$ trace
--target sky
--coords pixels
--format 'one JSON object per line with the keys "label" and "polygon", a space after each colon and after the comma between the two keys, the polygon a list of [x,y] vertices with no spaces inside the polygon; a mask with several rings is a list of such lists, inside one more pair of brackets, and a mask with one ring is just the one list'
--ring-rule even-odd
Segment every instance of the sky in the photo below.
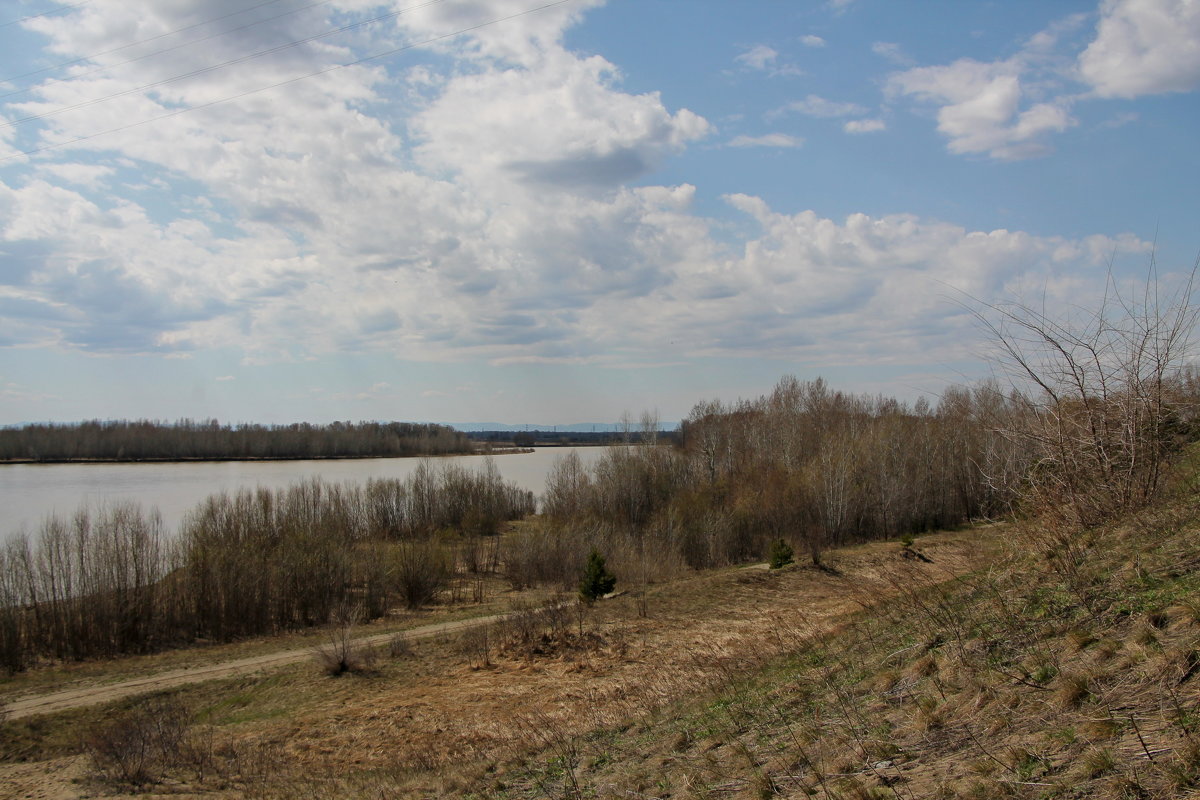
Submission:
{"label": "sky", "polygon": [[277,422],[386,419],[554,424],[615,421],[625,413],[681,420],[699,400],[758,397],[782,376],[823,377],[836,388],[916,399],[988,375],[988,343],[972,311],[1017,299],[1055,309],[1086,308],[1102,295],[1109,275],[1128,288],[1155,263],[1165,285],[1190,270],[1200,249],[1200,0],[793,0],[69,0],[8,0],[0,5],[0,423],[128,418]]}

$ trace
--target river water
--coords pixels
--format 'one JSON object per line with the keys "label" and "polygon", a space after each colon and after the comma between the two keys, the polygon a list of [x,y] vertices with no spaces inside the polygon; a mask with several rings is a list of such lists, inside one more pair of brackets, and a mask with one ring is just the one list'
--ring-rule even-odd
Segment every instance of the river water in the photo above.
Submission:
{"label": "river water", "polygon": [[[162,515],[167,530],[176,531],[185,514],[211,494],[255,487],[280,488],[316,476],[329,483],[364,483],[371,478],[407,478],[421,461],[418,457],[375,459],[158,463],[22,464],[0,465],[0,542],[9,540],[23,530],[32,534],[49,514],[69,517],[82,505],[97,506],[118,501],[134,500],[145,508],[156,507]],[[537,448],[532,452],[498,455],[493,457],[503,479],[540,496],[544,492],[546,478],[556,459],[574,450],[586,467],[601,457],[606,447],[551,447]],[[430,460],[434,467],[450,463],[470,469],[481,469],[486,456],[449,456]]]}

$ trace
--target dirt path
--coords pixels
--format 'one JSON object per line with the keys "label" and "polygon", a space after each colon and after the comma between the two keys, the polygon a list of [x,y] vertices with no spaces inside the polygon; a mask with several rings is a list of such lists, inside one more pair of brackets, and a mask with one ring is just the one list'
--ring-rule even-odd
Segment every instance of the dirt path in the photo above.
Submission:
{"label": "dirt path", "polygon": [[[265,671],[312,659],[316,648],[311,645],[247,658],[173,670],[111,684],[86,686],[19,697],[0,707],[0,716],[16,719],[111,702],[132,696],[218,679]],[[503,620],[510,615],[501,613],[481,617],[427,625],[403,631],[409,639],[425,639]],[[962,542],[955,536],[941,544],[947,552],[939,555],[939,570],[946,570],[943,579],[967,569],[967,562],[961,559]],[[855,558],[867,564],[895,559],[894,545],[877,543],[858,548]],[[807,590],[810,612],[829,604],[839,593],[817,581]],[[353,641],[356,646],[379,646],[387,643],[395,632],[362,637]],[[829,614],[848,610],[851,604],[839,597],[834,610],[824,609]],[[766,563],[743,567],[747,571],[766,571]],[[683,629],[689,627],[686,615],[676,623]],[[858,573],[861,578],[875,571],[869,568]],[[889,593],[882,585],[876,589]],[[885,557],[879,555],[886,551],[891,553]]]}
{"label": "dirt path", "polygon": [[[15,719],[110,702],[128,697],[205,681],[264,671],[312,659],[315,647],[307,646],[243,659],[179,669],[102,686],[87,686],[20,698],[0,707],[0,715]],[[402,632],[408,639],[424,639],[502,620],[508,614],[495,614],[487,616],[422,626]],[[353,644],[358,647],[373,647],[385,644],[399,632],[393,632],[355,639]]]}

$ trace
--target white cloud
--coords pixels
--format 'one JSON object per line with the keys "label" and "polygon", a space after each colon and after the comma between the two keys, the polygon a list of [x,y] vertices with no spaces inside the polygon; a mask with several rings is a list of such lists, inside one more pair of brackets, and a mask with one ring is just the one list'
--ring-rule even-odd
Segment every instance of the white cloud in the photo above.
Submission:
{"label": "white cloud", "polygon": [[91,189],[97,189],[103,184],[104,179],[114,174],[115,170],[109,166],[81,164],[74,163],[72,164],[45,164],[39,165],[40,171],[56,177],[68,183],[79,185]]}
{"label": "white cloud", "polygon": [[[51,344],[95,352],[173,352],[222,347],[241,349],[248,363],[305,359],[331,352],[375,351],[417,360],[481,358],[504,363],[629,364],[658,342],[681,342],[679,356],[757,352],[851,363],[957,351],[965,322],[937,303],[938,286],[948,283],[987,300],[1027,274],[1069,277],[1130,243],[1090,244],[1008,231],[973,231],[909,216],[826,219],[811,211],[782,215],[748,194],[727,198],[758,225],[756,233],[733,241],[723,224],[694,212],[695,186],[639,186],[657,167],[712,131],[707,121],[687,109],[670,109],[659,94],[625,92],[615,66],[600,57],[580,57],[562,47],[562,32],[583,12],[561,7],[442,43],[433,66],[352,68],[54,152],[45,169],[0,186],[0,240],[6,281],[0,296],[0,343]],[[1061,123],[1056,106],[1035,102],[1022,107],[1018,77],[994,66],[953,66],[897,79],[896,91],[946,105],[946,130],[955,142],[992,152],[1030,140]],[[146,92],[46,121],[41,136],[59,141],[188,103],[205,102],[345,59],[355,44],[310,47],[283,60]],[[91,52],[144,18],[148,31],[171,30],[187,18],[188,3],[95,1],[45,27],[57,52],[68,58]],[[465,0],[426,8],[371,36],[403,41],[526,7],[507,0]],[[30,106],[40,108],[144,84],[172,68],[149,63],[43,86]],[[866,108],[810,95],[788,110],[835,119],[864,116]],[[94,164],[98,156],[141,170],[146,196],[122,188]],[[800,138],[779,133],[735,138],[731,146],[797,147]],[[876,130],[877,119],[850,119],[846,131]],[[90,174],[96,196],[76,189]],[[360,395],[399,391],[379,384]]]}
{"label": "white cloud", "polygon": [[1096,38],[1079,56],[1078,65],[1080,76],[1092,86],[1097,96],[1131,98],[1148,94],[1189,91],[1200,85],[1200,4],[1192,0],[1106,0],[1102,3]]}
{"label": "white cloud", "polygon": [[[443,40],[431,46],[461,58],[486,61],[495,66],[531,65],[541,60],[546,53],[560,48],[564,32],[583,18],[587,11],[604,4],[605,0],[577,0],[528,13],[532,6],[525,0],[463,0],[453,3],[426,3],[416,5],[394,2],[397,8],[411,9],[396,18],[396,24],[406,35],[402,40],[425,40],[468,29],[467,35]],[[369,8],[384,4],[377,0],[361,0],[361,2],[344,2],[345,6],[365,6]],[[498,24],[488,24],[497,20],[504,20]]]}
{"label": "white cloud", "polygon": [[807,34],[800,38],[801,43],[808,47],[820,48],[826,46],[826,42],[822,37],[812,34]]}
{"label": "white cloud", "polygon": [[[1018,52],[1004,60],[990,62],[962,59],[946,65],[918,67],[890,75],[886,85],[891,96],[906,95],[937,107],[938,130],[947,137],[950,152],[965,154],[983,153],[998,159],[1028,158],[1049,152],[1048,136],[1065,131],[1077,124],[1071,113],[1074,104],[1090,99],[1189,91],[1200,86],[1200,4],[1194,0],[1102,0],[1095,38],[1075,57],[1064,52],[1087,17],[1081,13],[1064,16],[1024,41]],[[875,43],[875,52],[890,58],[899,50],[889,43]],[[1091,92],[1073,94],[1066,84],[1071,81],[1086,83]]]}
{"label": "white cloud", "polygon": [[843,127],[846,133],[857,134],[886,131],[886,123],[881,119],[863,119],[859,120],[850,120],[845,123]]}
{"label": "white cloud", "polygon": [[1062,101],[1038,103],[1022,111],[1022,87],[1019,64],[1015,61],[984,63],[969,59],[961,59],[949,65],[916,68],[892,75],[887,84],[890,93],[913,96],[920,100],[937,105],[938,130],[949,138],[949,151],[962,154],[985,153],[994,158],[1011,159],[1030,157],[1044,153],[1047,148],[1041,138],[1047,133],[1060,132],[1075,124]]}
{"label": "white cloud", "polygon": [[801,147],[805,141],[801,138],[781,133],[772,133],[760,136],[738,135],[727,144],[732,147],[775,147],[794,148]]}
{"label": "white cloud", "polygon": [[765,45],[759,44],[744,52],[736,57],[735,61],[753,69],[762,70],[767,68],[775,62],[779,55],[777,51],[770,47]]}
{"label": "white cloud", "polygon": [[785,112],[794,112],[820,118],[832,118],[844,116],[857,116],[867,113],[867,108],[851,102],[841,102],[831,101],[814,94],[809,94],[805,99],[789,103],[772,113],[776,115]]}
{"label": "white cloud", "polygon": [[915,63],[910,57],[903,53],[902,49],[898,43],[886,42],[879,41],[872,44],[872,52],[899,66],[911,66]]}
{"label": "white cloud", "polygon": [[[808,211],[792,215],[775,213],[760,198],[731,194],[728,203],[757,220],[762,234],[747,241],[740,255],[728,261],[708,281],[735,280],[739,290],[716,301],[704,301],[703,294],[719,294],[697,276],[693,304],[696,341],[720,349],[713,338],[724,337],[725,345],[761,346],[763,352],[790,352],[797,357],[811,356],[825,363],[861,363],[873,358],[902,361],[921,349],[946,359],[963,356],[966,342],[972,340],[970,315],[946,297],[1000,298],[1022,284],[1047,285],[1047,301],[1078,302],[1084,283],[1079,276],[1105,263],[1104,252],[1145,254],[1149,244],[1129,237],[1070,240],[1005,230],[976,231],[908,215],[877,217],[854,213],[840,223]],[[703,334],[701,320],[707,318],[711,333]]]}
{"label": "white cloud", "polygon": [[433,169],[458,171],[475,182],[496,188],[498,183],[563,189],[614,188],[655,168],[663,158],[709,133],[710,127],[704,119],[685,109],[670,114],[657,94],[632,95],[621,92],[613,83],[614,68],[599,56],[580,60],[562,51],[549,52],[542,63],[530,68],[492,69],[451,79],[434,102],[412,120],[411,127],[418,140],[418,157]]}
{"label": "white cloud", "polygon": [[735,57],[735,61],[749,69],[764,71],[773,77],[796,77],[804,74],[802,70],[793,64],[782,62],[779,57],[779,53],[775,49],[763,44],[758,44]]}

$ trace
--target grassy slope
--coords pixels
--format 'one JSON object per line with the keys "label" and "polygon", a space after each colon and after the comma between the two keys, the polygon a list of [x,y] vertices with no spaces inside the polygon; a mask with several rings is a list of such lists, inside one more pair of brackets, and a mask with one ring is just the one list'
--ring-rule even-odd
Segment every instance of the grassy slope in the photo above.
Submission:
{"label": "grassy slope", "polygon": [[933,588],[911,586],[897,598],[857,616],[837,632],[803,644],[765,667],[733,670],[715,691],[631,728],[600,730],[546,752],[521,776],[481,793],[519,798],[535,794],[668,797],[985,798],[1155,798],[1200,796],[1200,517],[1191,500],[1180,500],[1104,530],[1069,536],[1032,525],[1011,539],[1006,556],[987,569]]}
{"label": "grassy slope", "polygon": [[[632,594],[599,604],[580,620],[570,613],[556,619],[528,619],[490,630],[486,659],[477,635],[414,643],[412,653],[380,658],[369,672],[334,679],[325,676],[312,664],[297,665],[271,675],[205,683],[170,693],[200,720],[192,730],[215,741],[200,781],[195,758],[187,757],[161,771],[173,793],[185,786],[199,794],[237,796],[250,790],[262,796],[393,797],[467,793],[493,785],[498,772],[520,772],[519,762],[540,750],[681,703],[725,681],[730,670],[764,664],[794,648],[802,619],[814,630],[823,629],[899,580],[928,580],[969,569],[966,555],[986,532],[964,531],[927,538],[922,545],[935,561],[931,564],[903,559],[896,543],[878,543],[829,554],[839,573],[797,567],[772,574],[760,569],[722,569],[651,587],[646,617]],[[0,779],[41,787],[36,776],[46,772],[84,774],[86,765],[75,755],[81,734],[121,717],[134,703],[127,701],[114,706],[19,720],[0,726]],[[99,791],[87,783],[73,792]]]}
{"label": "grassy slope", "polygon": [[[705,574],[654,589],[646,619],[630,597],[596,608],[579,634],[577,621],[522,645],[500,630],[485,666],[477,642],[450,642],[380,664],[371,675],[326,679],[309,665],[266,678],[204,685],[178,694],[219,737],[227,765],[202,782],[187,770],[175,770],[170,788],[211,796],[312,797],[821,797],[826,798],[1029,797],[1200,798],[1200,513],[1187,490],[1170,503],[1103,530],[1071,535],[1033,526],[920,538],[917,546],[934,557],[933,565],[901,558],[897,544],[881,543],[843,551],[830,560],[840,574],[795,567],[778,574],[740,570]],[[86,727],[97,715],[80,713],[41,721],[39,730],[20,730],[24,758],[48,758],[70,751],[70,730]],[[965,574],[964,546],[991,538],[1005,541],[985,567]]]}

